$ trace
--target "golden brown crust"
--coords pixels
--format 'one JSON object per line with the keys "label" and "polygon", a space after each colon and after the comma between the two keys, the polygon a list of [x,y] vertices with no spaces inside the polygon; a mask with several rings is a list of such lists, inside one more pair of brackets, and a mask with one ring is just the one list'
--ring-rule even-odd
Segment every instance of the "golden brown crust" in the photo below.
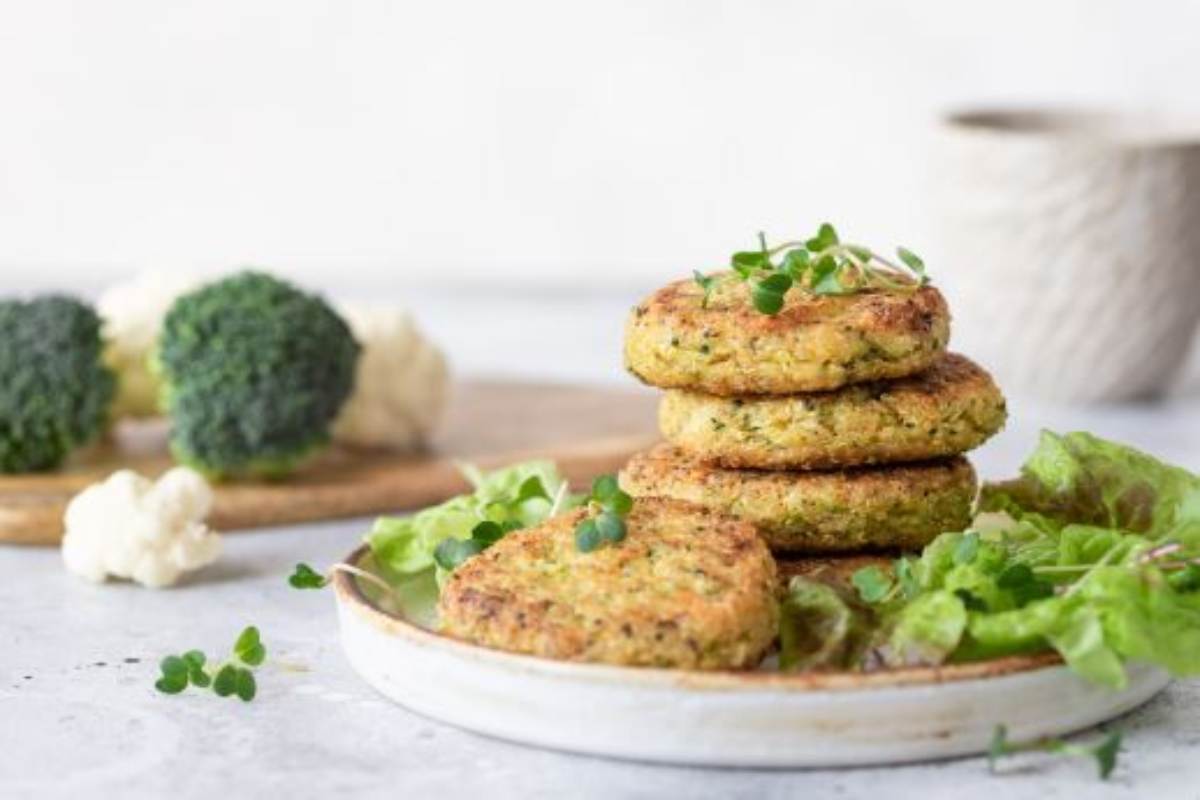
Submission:
{"label": "golden brown crust", "polygon": [[816,554],[886,549],[918,550],[942,532],[963,529],[969,524],[971,507],[977,490],[975,473],[966,458],[829,472],[803,472],[732,470],[709,465],[666,443],[633,457],[619,476],[622,486],[633,495],[674,497],[752,522],[773,551]]}
{"label": "golden brown crust", "polygon": [[781,396],[729,398],[678,390],[667,391],[659,407],[659,424],[665,438],[693,455],[724,467],[770,469],[820,469],[934,459],[957,454],[976,448],[1002,428],[1006,418],[1005,400],[988,372],[959,354],[942,354],[926,372],[896,381],[859,384],[831,392]]}
{"label": "golden brown crust", "polygon": [[747,285],[723,273],[706,307],[702,306],[703,292],[693,281],[679,281],[663,287],[636,306],[626,324],[625,367],[644,382],[664,388],[682,388],[724,396],[825,391],[860,382],[905,377],[927,368],[948,343],[950,315],[941,292],[929,286],[909,291],[871,291],[845,296],[817,296],[794,289],[787,294],[784,309],[773,317],[754,310]]}
{"label": "golden brown crust", "polygon": [[674,499],[638,498],[626,520],[628,533],[624,541],[583,554],[576,549],[573,530],[584,511],[562,515],[534,528],[515,532],[456,569],[447,582],[439,598],[440,628],[445,633],[480,645],[563,660],[691,669],[749,668],[758,664],[778,632],[777,579],[774,561],[751,525]]}

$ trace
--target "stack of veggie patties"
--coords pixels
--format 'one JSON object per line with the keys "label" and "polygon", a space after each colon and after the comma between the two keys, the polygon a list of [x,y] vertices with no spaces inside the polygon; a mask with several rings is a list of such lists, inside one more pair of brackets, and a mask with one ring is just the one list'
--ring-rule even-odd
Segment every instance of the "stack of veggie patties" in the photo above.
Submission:
{"label": "stack of veggie patties", "polygon": [[666,286],[636,306],[626,328],[625,365],[637,378],[666,390],[658,418],[666,442],[632,458],[620,477],[625,489],[636,496],[673,496],[753,522],[774,552],[817,554],[920,548],[942,532],[966,528],[976,492],[976,475],[962,454],[980,445],[1004,425],[1005,400],[987,372],[965,357],[946,352],[951,317],[942,294],[930,285],[899,286],[832,295],[791,288],[781,309],[771,315],[756,309],[748,286],[731,275],[721,275],[714,286],[685,280]]}

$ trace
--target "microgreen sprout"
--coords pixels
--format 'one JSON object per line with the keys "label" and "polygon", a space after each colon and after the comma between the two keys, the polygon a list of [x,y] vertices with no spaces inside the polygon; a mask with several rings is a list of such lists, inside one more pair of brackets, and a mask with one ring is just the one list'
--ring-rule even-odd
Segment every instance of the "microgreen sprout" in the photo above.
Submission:
{"label": "microgreen sprout", "polygon": [[710,301],[711,296],[717,285],[718,279],[714,276],[708,276],[694,269],[693,274],[695,282],[700,286],[703,292],[703,297],[701,303],[702,308],[707,308]]}
{"label": "microgreen sprout", "polygon": [[[794,287],[816,295],[842,295],[878,289],[911,290],[928,283],[923,260],[911,251],[902,247],[897,249],[898,264],[863,246],[842,242],[835,228],[830,223],[823,223],[814,236],[802,241],[789,241],[769,248],[764,234],[759,233],[759,250],[736,252],[731,256],[731,267],[739,279],[749,284],[753,305],[761,314],[776,315],[783,309],[787,292]],[[704,291],[702,304],[706,308],[716,277],[706,277],[697,272],[694,278]]]}
{"label": "microgreen sprout", "polygon": [[626,534],[625,518],[633,506],[633,498],[621,489],[614,475],[603,475],[595,479],[588,500],[587,514],[577,525],[574,532],[576,546],[579,551],[586,553],[591,552],[607,542],[614,544],[623,540]]}
{"label": "microgreen sprout", "polygon": [[1004,757],[1027,752],[1041,752],[1071,757],[1087,757],[1096,760],[1099,778],[1106,781],[1115,768],[1121,747],[1122,735],[1118,732],[1112,732],[1097,744],[1091,745],[1074,744],[1057,738],[1045,738],[1025,743],[1016,743],[1009,741],[1006,727],[998,724],[994,731],[988,754],[989,768],[992,772],[996,771],[998,760]]}
{"label": "microgreen sprout", "polygon": [[332,580],[332,574],[339,571],[347,573],[374,585],[388,595],[395,596],[395,588],[377,575],[369,571],[353,565],[342,562],[338,562],[328,567],[328,574],[322,574],[306,563],[298,563],[293,572],[288,578],[288,583],[294,588],[302,590],[325,588]]}
{"label": "microgreen sprout", "polygon": [[299,563],[288,579],[289,584],[294,588],[301,589],[320,589],[326,586],[329,581],[328,577],[319,573],[306,563]]}
{"label": "microgreen sprout", "polygon": [[[433,555],[435,563],[442,569],[448,572],[452,571],[470,558],[482,552],[511,532],[523,527],[521,523],[511,519],[500,522],[490,519],[484,519],[474,525],[468,538],[462,539],[455,537],[446,538],[436,546]],[[540,477],[534,475],[526,478],[520,485],[508,505],[516,507],[530,499],[544,499],[552,502],[552,514],[562,500],[563,492],[556,498],[551,498]]]}
{"label": "microgreen sprout", "polygon": [[452,571],[473,556],[482,552],[510,532],[517,530],[522,526],[517,522],[509,521],[498,523],[488,519],[475,525],[468,539],[448,538],[439,543],[434,552],[434,559],[438,566],[447,571]]}
{"label": "microgreen sprout", "polygon": [[181,655],[169,655],[160,662],[160,676],[154,687],[164,694],[178,694],[185,690],[189,685],[204,689],[210,689],[220,697],[235,695],[247,703],[255,697],[257,688],[252,668],[260,666],[265,661],[266,651],[256,627],[250,626],[243,630],[235,642],[232,657],[222,662],[209,666],[204,652],[192,649]]}

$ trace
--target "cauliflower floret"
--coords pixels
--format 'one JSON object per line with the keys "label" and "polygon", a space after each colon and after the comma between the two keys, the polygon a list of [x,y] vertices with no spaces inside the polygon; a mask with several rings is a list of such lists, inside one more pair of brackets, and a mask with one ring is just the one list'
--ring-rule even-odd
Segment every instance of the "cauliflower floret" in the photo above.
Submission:
{"label": "cauliflower floret", "polygon": [[448,393],[448,371],[444,355],[417,330],[410,314],[399,308],[359,306],[341,306],[339,310],[362,346],[353,393],[341,410],[333,430],[334,441],[358,447],[380,447],[403,451],[416,450],[424,444],[444,411]]}
{"label": "cauliflower floret", "polygon": [[93,581],[103,583],[109,576],[130,579],[147,587],[158,588],[174,584],[183,572],[193,570],[213,562],[220,555],[221,538],[204,524],[213,502],[212,490],[199,474],[187,468],[177,467],[167,472],[156,483],[130,470],[119,470],[102,482],[90,486],[72,499],[66,510],[62,554],[67,570]]}
{"label": "cauliflower floret", "polygon": [[197,284],[194,278],[158,273],[144,273],[127,282],[114,285],[100,295],[96,307],[103,320],[107,362],[118,374],[118,389],[112,412],[114,418],[154,416],[158,414],[158,381],[148,368],[149,356],[155,345],[163,319],[177,297],[193,288]]}

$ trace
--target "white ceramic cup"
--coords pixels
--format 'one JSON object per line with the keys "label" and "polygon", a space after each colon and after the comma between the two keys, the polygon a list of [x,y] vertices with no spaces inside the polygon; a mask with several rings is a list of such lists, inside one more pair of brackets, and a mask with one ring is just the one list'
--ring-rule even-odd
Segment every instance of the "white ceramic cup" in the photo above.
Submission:
{"label": "white ceramic cup", "polygon": [[935,176],[937,209],[931,252],[936,258],[935,279],[944,276],[955,319],[954,344],[992,370],[1002,385],[1018,394],[1051,401],[1096,402],[1141,398],[1161,393],[1182,364],[1200,317],[1200,138],[1146,117],[1077,112],[1008,110],[964,112],[946,116],[939,132]]}

